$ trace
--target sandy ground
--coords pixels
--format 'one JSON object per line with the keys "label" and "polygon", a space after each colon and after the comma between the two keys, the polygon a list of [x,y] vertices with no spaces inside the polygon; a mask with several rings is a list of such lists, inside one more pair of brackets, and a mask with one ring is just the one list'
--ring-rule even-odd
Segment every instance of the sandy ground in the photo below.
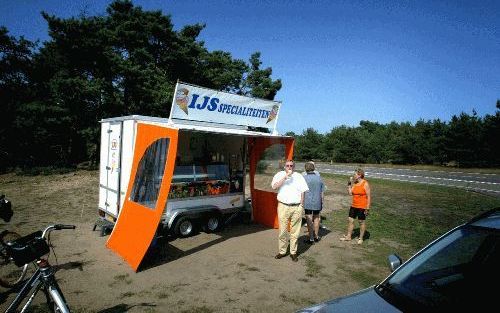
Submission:
{"label": "sandy ground", "polygon": [[[53,223],[75,224],[78,229],[53,232],[52,241],[56,255],[51,254],[49,261],[59,268],[56,276],[73,312],[292,312],[300,308],[334,297],[345,295],[365,286],[359,286],[350,276],[352,267],[362,265],[362,253],[370,250],[371,241],[367,241],[362,246],[337,240],[344,229],[322,230],[322,241],[312,246],[303,244],[305,229],[299,243],[299,261],[295,264],[289,257],[275,261],[274,256],[277,252],[277,230],[250,223],[231,223],[222,232],[214,234],[201,233],[193,237],[169,240],[139,273],[135,273],[124,261],[105,246],[108,236],[101,237],[99,231],[92,231],[96,217],[98,198],[98,171],[79,171],[74,173],[47,176],[23,177],[10,174],[0,175],[0,193],[5,193],[13,203],[14,217],[9,224],[0,224],[1,229],[11,229],[24,235]],[[327,210],[346,209],[348,201],[347,195],[327,196]],[[4,310],[8,302],[14,295],[12,291],[0,289],[0,309]],[[379,277],[383,278],[389,273],[386,269],[380,269]],[[44,299],[41,294],[35,301],[40,304]]]}

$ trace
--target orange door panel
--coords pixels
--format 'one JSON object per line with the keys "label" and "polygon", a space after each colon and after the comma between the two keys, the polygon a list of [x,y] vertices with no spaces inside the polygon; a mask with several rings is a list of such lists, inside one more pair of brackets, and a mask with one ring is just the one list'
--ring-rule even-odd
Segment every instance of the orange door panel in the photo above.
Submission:
{"label": "orange door panel", "polygon": [[250,160],[250,186],[254,221],[267,226],[275,228],[279,227],[277,212],[277,201],[276,194],[272,192],[255,189],[255,185],[254,182],[257,164],[266,148],[267,148],[275,144],[285,144],[285,155],[286,159],[292,159],[293,155],[293,150],[294,138],[249,138]]}
{"label": "orange door panel", "polygon": [[177,150],[178,130],[154,125],[138,123],[137,128],[137,133],[130,179],[124,203],[112,233],[107,243],[107,247],[122,256],[136,272],[151,243],[162,216],[166,203],[174,168]]}

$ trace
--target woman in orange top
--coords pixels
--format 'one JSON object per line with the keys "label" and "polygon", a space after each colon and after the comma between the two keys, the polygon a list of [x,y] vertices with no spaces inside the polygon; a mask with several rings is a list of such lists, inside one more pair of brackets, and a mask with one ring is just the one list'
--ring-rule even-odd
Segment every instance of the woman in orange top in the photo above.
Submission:
{"label": "woman in orange top", "polygon": [[352,203],[349,212],[347,234],[342,236],[339,240],[346,241],[350,241],[354,226],[354,219],[358,219],[360,226],[360,234],[357,243],[362,245],[366,228],[366,218],[369,212],[371,199],[370,194],[370,188],[368,182],[364,178],[364,171],[360,168],[358,168],[348,183],[348,191],[351,196],[352,194]]}

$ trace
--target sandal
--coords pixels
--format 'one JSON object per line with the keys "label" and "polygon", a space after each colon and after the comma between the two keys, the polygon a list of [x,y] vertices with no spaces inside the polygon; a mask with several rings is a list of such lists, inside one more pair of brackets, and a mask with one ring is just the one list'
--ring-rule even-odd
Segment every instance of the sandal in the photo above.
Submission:
{"label": "sandal", "polygon": [[357,242],[358,246],[359,245],[363,243],[363,239],[359,238]]}
{"label": "sandal", "polygon": [[351,238],[349,238],[345,235],[344,235],[340,237],[340,240],[343,241],[351,241]]}

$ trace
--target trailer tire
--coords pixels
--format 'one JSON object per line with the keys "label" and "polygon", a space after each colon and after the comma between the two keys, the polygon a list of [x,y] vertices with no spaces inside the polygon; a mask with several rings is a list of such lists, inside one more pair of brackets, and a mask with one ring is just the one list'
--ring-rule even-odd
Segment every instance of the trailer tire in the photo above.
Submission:
{"label": "trailer tire", "polygon": [[219,214],[215,214],[208,216],[208,217],[205,222],[205,229],[207,233],[211,233],[220,231],[222,229],[223,225],[223,220],[221,215]]}
{"label": "trailer tire", "polygon": [[181,216],[176,222],[174,230],[175,235],[179,236],[180,237],[187,237],[191,236],[195,233],[196,227],[194,221],[190,218],[186,216]]}

